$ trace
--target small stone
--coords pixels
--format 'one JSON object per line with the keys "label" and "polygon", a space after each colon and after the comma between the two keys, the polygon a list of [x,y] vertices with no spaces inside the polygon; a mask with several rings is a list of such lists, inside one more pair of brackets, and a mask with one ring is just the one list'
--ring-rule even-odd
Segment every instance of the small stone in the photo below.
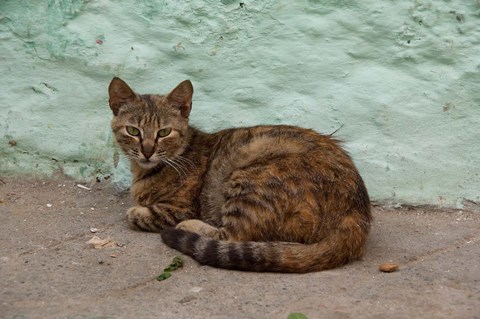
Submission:
{"label": "small stone", "polygon": [[380,271],[383,272],[389,273],[394,272],[399,269],[399,265],[395,263],[384,263],[380,265],[379,268]]}

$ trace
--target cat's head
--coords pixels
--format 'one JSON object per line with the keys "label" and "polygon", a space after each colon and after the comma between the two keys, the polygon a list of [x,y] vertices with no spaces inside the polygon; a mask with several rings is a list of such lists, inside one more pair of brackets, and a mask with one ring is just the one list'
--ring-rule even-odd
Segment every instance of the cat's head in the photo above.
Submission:
{"label": "cat's head", "polygon": [[136,93],[120,78],[114,77],[109,86],[109,104],[113,114],[112,129],[118,143],[129,159],[140,167],[146,169],[150,169],[175,158],[183,152],[187,144],[188,120],[192,104],[193,88],[191,82],[187,80],[181,83],[167,95],[141,95]]}

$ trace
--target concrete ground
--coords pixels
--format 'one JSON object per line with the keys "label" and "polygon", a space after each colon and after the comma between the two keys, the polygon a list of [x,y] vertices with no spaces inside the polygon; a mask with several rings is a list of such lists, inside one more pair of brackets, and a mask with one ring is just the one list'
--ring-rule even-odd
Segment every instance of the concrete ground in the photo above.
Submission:
{"label": "concrete ground", "polygon": [[[55,179],[1,178],[0,184],[0,318],[279,318],[286,319],[290,313],[300,312],[310,319],[317,318],[480,318],[480,212],[474,204],[470,210],[459,211],[436,208],[389,208],[374,206],[374,222],[366,256],[362,260],[334,270],[305,274],[250,273],[222,270],[200,265],[184,256],[185,266],[160,283],[156,278],[178,253],[162,244],[159,234],[130,231],[125,222],[125,212],[131,203],[128,194],[119,193],[104,183],[86,186],[92,190],[85,189],[68,179],[59,177]],[[87,242],[94,236],[111,240],[112,247],[94,248]],[[392,261],[401,267],[394,273],[383,273],[378,270],[379,264]]]}

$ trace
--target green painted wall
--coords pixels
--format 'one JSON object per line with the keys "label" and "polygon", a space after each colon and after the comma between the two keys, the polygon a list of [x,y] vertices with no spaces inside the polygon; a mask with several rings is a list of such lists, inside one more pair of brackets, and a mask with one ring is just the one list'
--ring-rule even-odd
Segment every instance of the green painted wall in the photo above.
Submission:
{"label": "green painted wall", "polygon": [[165,93],[186,78],[192,79],[196,90],[191,121],[197,126],[210,131],[232,126],[287,123],[310,127],[329,134],[344,125],[335,135],[344,140],[365,180],[373,199],[403,203],[427,203],[461,207],[465,200],[480,202],[480,0],[475,0],[385,0],[324,0],[284,1],[142,0],[123,1],[103,0],[49,0],[45,1],[1,0],[0,8],[0,174],[24,173],[49,174],[59,169],[79,179],[110,176],[120,186],[127,187],[129,182],[128,165],[115,151],[109,126],[111,114],[107,104],[106,88],[113,75],[120,76],[140,92]]}

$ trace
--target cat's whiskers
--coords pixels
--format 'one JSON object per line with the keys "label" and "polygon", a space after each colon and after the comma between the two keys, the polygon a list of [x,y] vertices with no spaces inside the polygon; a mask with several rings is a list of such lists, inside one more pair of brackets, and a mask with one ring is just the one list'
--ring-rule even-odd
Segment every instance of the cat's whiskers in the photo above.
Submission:
{"label": "cat's whiskers", "polygon": [[190,169],[182,162],[177,160],[177,158],[173,158],[175,159],[170,159],[170,161],[174,162],[177,166],[182,168],[182,170],[186,172],[188,174],[190,174]]}
{"label": "cat's whiskers", "polygon": [[177,166],[177,167],[181,168],[182,171],[186,172],[187,176],[191,174],[190,169],[187,168],[189,167],[186,167],[183,163],[179,162],[175,159],[173,159],[169,160],[176,164]]}
{"label": "cat's whiskers", "polygon": [[179,163],[182,163],[187,169],[186,165],[187,165],[193,169],[194,169],[197,175],[199,172],[195,164],[189,159],[183,156],[179,155],[173,160],[175,160]]}
{"label": "cat's whiskers", "polygon": [[189,173],[189,171],[181,164],[175,161],[176,160],[169,159],[168,162],[174,165],[182,172],[186,179],[188,177]]}
{"label": "cat's whiskers", "polygon": [[171,167],[176,171],[179,176],[180,177],[186,179],[187,177],[187,175],[185,171],[181,169],[177,166],[178,164],[172,161],[165,156],[162,156],[160,159],[162,162]]}
{"label": "cat's whiskers", "polygon": [[193,172],[197,177],[199,174],[199,172],[197,168],[193,162],[189,159],[182,156],[178,156],[172,159],[169,159],[169,161],[173,162],[178,168],[185,172],[187,176],[192,174]]}

